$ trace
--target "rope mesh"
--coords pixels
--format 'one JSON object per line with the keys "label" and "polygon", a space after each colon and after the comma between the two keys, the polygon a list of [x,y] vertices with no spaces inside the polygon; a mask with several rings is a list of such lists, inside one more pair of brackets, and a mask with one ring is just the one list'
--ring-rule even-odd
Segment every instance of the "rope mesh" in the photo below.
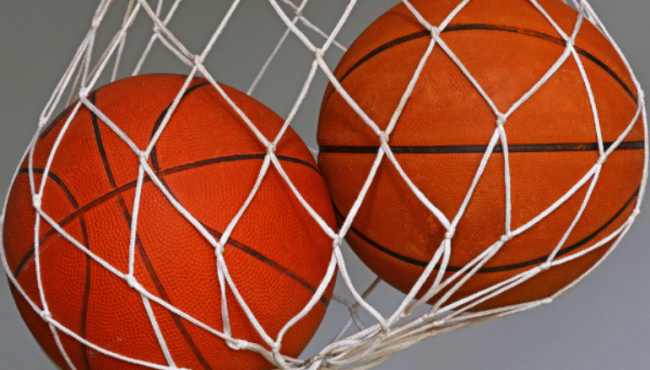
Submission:
{"label": "rope mesh", "polygon": [[[76,369],[61,343],[61,335],[69,336],[98,353],[152,369],[177,370],[176,366],[157,321],[151,304],[162,307],[194,325],[222,339],[233,349],[258,352],[280,369],[368,369],[385,361],[394,353],[428,338],[549,303],[584,279],[600,262],[564,289],[543,300],[472,313],[472,308],[532,278],[542,272],[581,257],[613,241],[601,261],[617,246],[639,214],[648,173],[647,157],[640,192],[632,215],[623,225],[588,248],[566,256],[558,256],[558,252],[581,218],[608,158],[618,147],[640,117],[643,121],[647,149],[646,115],[643,91],[621,52],[587,1],[572,0],[579,14],[572,33],[566,34],[536,0],[528,0],[545,18],[566,43],[564,52],[539,81],[506,111],[501,111],[441,35],[453,20],[472,0],[463,0],[440,25],[431,25],[408,0],[402,0],[423,27],[430,31],[430,41],[386,129],[382,131],[338,82],[324,57],[333,48],[348,50],[336,40],[358,0],[350,0],[336,26],[328,34],[303,15],[309,0],[296,4],[290,0],[268,0],[276,15],[287,26],[285,31],[247,91],[251,95],[289,36],[295,35],[314,56],[309,73],[277,137],[267,138],[216,82],[204,61],[226,29],[241,1],[234,0],[201,54],[192,54],[168,27],[181,4],[181,0],[174,0],[167,12],[163,15],[163,0],[158,0],[154,7],[146,0],[129,0],[120,29],[96,62],[92,60],[97,33],[114,1],[102,0],[94,16],[91,27],[41,114],[37,131],[25,155],[29,161],[29,177],[36,217],[34,245],[39,301],[33,301],[12,275],[2,246],[2,263],[12,284],[44,321],[48,323],[60,352],[70,368]],[[267,150],[258,178],[248,197],[218,241],[186,208],[171,195],[147,161],[193,78],[198,75],[204,76],[239,116]],[[319,226],[332,240],[332,252],[327,273],[309,303],[273,337],[266,332],[240,293],[223,255],[224,248],[242,216],[255,197],[270,168],[277,170],[290,190]],[[434,48],[439,48],[450,58],[483,98],[495,116],[494,132],[462,204],[455,216],[450,219],[418,189],[401,165],[391,148],[390,138]],[[43,194],[52,162],[63,137],[81,107],[86,107],[129,146],[139,161],[139,167],[130,236],[128,273],[121,272],[70,235],[42,209]],[[523,105],[571,58],[578,66],[591,107],[600,157],[574,186],[547,209],[520,227],[513,228],[507,125],[509,118]],[[376,135],[380,146],[364,185],[339,231],[332,229],[300,194],[275,154],[275,148],[296,115],[319,72],[326,76],[337,91]],[[350,229],[382,162],[390,162],[418,199],[448,231],[415,285],[392,314],[386,318],[366,300],[380,282],[379,277],[363,291],[351,279],[341,248],[342,242]],[[153,330],[167,361],[163,365],[123,356],[89,342],[61,324],[49,311],[41,276],[38,235],[44,221],[87,256],[120,279],[141,296]],[[145,289],[137,280],[134,273],[136,239],[142,189],[146,175],[174,207],[214,248],[218,277],[222,295],[223,328],[213,328],[171,305]],[[140,148],[108,117],[87,98],[102,74],[110,74],[112,81],[116,79],[129,32],[139,14],[144,14],[154,22],[153,32],[132,74],[140,73],[155,43],[159,42],[190,69],[187,79],[147,147]],[[585,21],[594,24],[615,47],[631,74],[639,100],[635,117],[614,143],[606,149],[602,138],[598,109],[590,83],[574,43]],[[450,301],[452,295],[511,240],[540,222],[586,186],[587,191],[575,218],[547,260],[535,267],[460,300]],[[445,279],[455,231],[465,212],[498,142],[503,147],[506,221],[503,236],[472,261]],[[337,295],[332,298],[350,311],[350,317],[336,338],[315,357],[305,360],[286,357],[280,353],[283,336],[316,305],[338,270],[354,299],[352,303]],[[48,123],[68,89],[67,104],[79,99],[62,128],[51,151],[40,183],[35,180],[33,163],[34,149],[39,135]],[[227,289],[231,291],[250,322],[260,335],[264,343],[254,343],[239,339],[230,327],[226,294]],[[424,315],[410,319],[411,314],[442,290],[446,290]],[[366,328],[360,319],[360,309],[374,317],[375,324]],[[415,298],[430,277],[434,282],[419,299]],[[304,33],[308,29],[321,38],[315,42]],[[346,335],[354,326],[359,330]]]}

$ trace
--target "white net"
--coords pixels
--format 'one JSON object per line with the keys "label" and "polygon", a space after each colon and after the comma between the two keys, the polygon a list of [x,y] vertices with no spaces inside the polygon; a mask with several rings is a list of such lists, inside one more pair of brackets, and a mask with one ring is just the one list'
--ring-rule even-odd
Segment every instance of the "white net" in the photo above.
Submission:
{"label": "white net", "polygon": [[[204,62],[219,40],[227,32],[241,1],[233,0],[201,53],[195,54],[167,27],[184,4],[177,0],[166,8],[161,0],[129,0],[121,27],[98,58],[93,58],[97,35],[110,8],[115,5],[113,0],[101,0],[91,27],[41,115],[37,132],[25,155],[30,161],[30,175],[34,208],[38,215],[35,227],[36,236],[43,221],[95,262],[121,279],[140,295],[167,363],[152,363],[136,358],[129,358],[90,342],[63,325],[50,312],[41,281],[39,254],[39,238],[35,237],[35,262],[40,300],[34,301],[12,275],[3,247],[3,264],[12,284],[49,326],[65,361],[71,369],[76,369],[60,340],[62,335],[71,337],[96,352],[123,361],[154,369],[178,369],[157,322],[152,305],[160,306],[207,332],[224,340],[233,349],[258,352],[279,369],[369,369],[388,359],[393,353],[434,336],[549,303],[582,281],[600,262],[562,290],[542,300],[483,311],[473,310],[480,304],[529,280],[544,271],[582,257],[600,248],[608,248],[601,261],[618,245],[639,214],[647,177],[647,160],[632,216],[613,232],[601,236],[589,247],[568,255],[559,255],[560,250],[582,216],[609,156],[619,147],[639,119],[643,120],[645,134],[646,116],[643,91],[622,54],[588,2],[584,0],[572,1],[579,14],[572,33],[565,32],[536,0],[528,0],[564,40],[566,46],[561,56],[535,85],[506,110],[501,111],[444,39],[444,31],[472,0],[462,0],[440,25],[431,25],[408,0],[402,1],[431,36],[429,45],[413,75],[392,118],[384,130],[361,108],[338,81],[324,57],[333,49],[346,50],[345,46],[336,41],[343,27],[355,19],[351,15],[358,1],[350,0],[334,28],[326,31],[303,13],[310,4],[309,0],[303,0],[298,4],[288,0],[267,0],[273,9],[267,16],[279,18],[287,28],[249,87],[248,95],[254,91],[290,37],[296,37],[314,56],[308,74],[277,137],[267,138],[218,84]],[[259,172],[259,177],[249,196],[220,238],[215,238],[166,188],[147,161],[195,75],[205,77],[235,111],[268,150]],[[222,256],[225,245],[271,169],[277,170],[290,190],[332,242],[332,252],[327,272],[309,303],[273,337],[266,332],[246,303],[228,269],[228,261]],[[480,94],[496,117],[494,132],[461,206],[453,217],[446,215],[420,191],[391,149],[390,138],[431,54],[437,48],[443,50]],[[130,147],[139,161],[139,168],[129,244],[124,246],[130,250],[129,272],[120,271],[70,235],[42,209],[43,193],[58,146],[75,116],[83,106],[89,109]],[[512,228],[512,201],[507,130],[507,120],[553,77],[568,60],[573,60],[579,68],[591,106],[599,158],[574,186],[548,208],[522,226]],[[366,181],[339,230],[332,229],[301,195],[275,153],[275,147],[294,120],[318,73],[324,75],[350,106],[376,134],[380,146]],[[381,281],[377,279],[368,287],[360,287],[352,279],[341,248],[342,242],[350,230],[381,164],[390,162],[418,199],[446,229],[447,233],[417,282],[391,315],[385,316],[368,302],[368,297]],[[215,250],[219,280],[222,291],[230,290],[264,342],[255,343],[240,339],[230,330],[226,299],[223,295],[224,328],[211,327],[175,307],[143,287],[134,276],[135,247],[143,182],[147,176],[179,213],[205,237]],[[140,74],[154,45],[160,43],[189,69],[187,80],[146,149],[140,148],[108,117],[89,100],[89,95],[103,76],[115,80],[119,74],[128,34],[138,19],[153,20],[153,33],[132,74]],[[602,138],[597,104],[581,58],[573,44],[585,22],[595,25],[614,46],[632,76],[638,105],[635,116],[615,142],[606,145]],[[462,299],[451,301],[451,296],[510,241],[536,225],[586,187],[586,192],[578,212],[555,249],[545,261],[517,275]],[[500,142],[504,160],[506,221],[502,236],[467,265],[445,277],[454,242],[455,230],[465,213],[490,159]],[[287,331],[308,314],[320,300],[338,270],[354,302],[336,296],[332,299],[348,308],[350,316],[337,337],[316,356],[306,360],[286,357],[281,354],[282,341]],[[71,104],[78,96],[78,100],[61,130],[38,183],[31,163],[37,139],[61,103]],[[435,303],[418,317],[410,316],[435,296]],[[375,321],[372,325],[363,325],[359,312],[364,312]],[[426,282],[432,279],[434,283],[421,293]]]}

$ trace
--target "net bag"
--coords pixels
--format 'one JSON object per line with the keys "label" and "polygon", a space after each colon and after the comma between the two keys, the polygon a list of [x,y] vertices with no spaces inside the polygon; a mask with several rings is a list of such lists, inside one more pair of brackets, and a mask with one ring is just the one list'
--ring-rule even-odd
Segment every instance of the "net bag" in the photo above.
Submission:
{"label": "net bag", "polygon": [[[72,343],[77,343],[85,359],[102,355],[115,363],[155,369],[181,369],[165,331],[167,314],[192,333],[217,338],[235,352],[255,353],[277,369],[369,369],[385,361],[394,353],[438,335],[547,304],[576,286],[616,248],[639,214],[647,179],[647,121],[643,91],[625,58],[587,0],[572,1],[578,17],[569,29],[545,8],[555,1],[522,0],[559,36],[553,36],[534,30],[504,25],[499,31],[523,34],[563,48],[560,56],[506,107],[474,74],[472,60],[464,60],[448,38],[454,31],[487,30],[488,26],[457,21],[477,0],[455,1],[440,24],[431,24],[417,1],[402,0],[403,9],[415,20],[416,33],[390,45],[412,39],[426,40],[426,50],[418,59],[385,122],[381,122],[365,108],[363,100],[326,58],[334,52],[355,52],[337,40],[346,25],[355,21],[356,0],[344,1],[343,11],[333,28],[326,30],[316,18],[305,16],[317,0],[268,0],[269,10],[264,15],[281,21],[284,32],[268,57],[254,59],[259,69],[246,93],[251,96],[283,53],[283,45],[296,39],[312,55],[306,79],[294,85],[297,94],[283,94],[293,103],[275,136],[268,135],[246,96],[217,82],[218,68],[207,68],[206,60],[222,38],[227,37],[242,1],[232,1],[200,54],[193,54],[169,27],[184,5],[179,1],[131,0],[127,2],[101,0],[91,26],[40,117],[38,128],[11,183],[26,182],[31,194],[30,210],[35,214],[31,247],[21,258],[14,258],[1,244],[2,262],[15,294],[48,327],[61,366],[80,370],[79,360],[70,355]],[[198,88],[197,77],[225,106],[232,110],[266,152],[259,155],[254,185],[247,190],[224,231],[214,232],[172,192],[152,157],[171,120],[180,115],[182,97]],[[226,255],[245,214],[271,180],[271,172],[305,214],[304,224],[327,241],[328,249],[322,260],[322,277],[311,289],[307,303],[275,330],[264,327],[262,315],[246,297],[234,263]],[[138,176],[128,187],[135,193],[128,206],[129,231],[123,247],[129,261],[125,270],[66,230],[64,222],[43,211],[48,198],[47,185],[61,182],[51,170],[61,144],[76,117],[86,112],[94,116],[94,132],[110,132],[120,139]],[[479,158],[452,214],[414,178],[407,155],[444,152],[452,146],[417,148],[395,142],[396,133],[414,100],[436,52],[444,57],[495,119],[486,141],[463,148]],[[119,280],[125,289],[142,301],[150,334],[155,337],[164,361],[154,362],[144,357],[129,356],[86,338],[79,329],[63,325],[64,318],[51,313],[41,258],[50,246],[42,241],[45,230],[102,272]],[[215,282],[221,293],[216,299],[223,319],[219,327],[203,322],[136,278],[140,225],[143,219],[142,193],[147,185],[169,204],[184,225],[200,235],[210,247]],[[328,93],[376,138],[374,146],[338,145],[336,133],[330,143],[320,143],[320,161],[336,207],[342,205],[334,183],[343,181],[327,169],[338,154],[363,155],[366,163],[356,192],[350,196],[344,214],[338,209],[338,229],[305,190],[287,158],[277,150],[282,140],[296,134],[290,129],[319,76],[325,76],[330,86]],[[420,267],[409,277],[388,281],[379,264],[373,266],[360,250],[360,221],[369,219],[365,207],[382,172],[388,166],[431,221],[440,226],[442,238],[425,260],[417,260],[390,250],[382,252]],[[116,81],[124,68],[129,36],[153,21],[153,30],[130,73],[133,77],[142,74],[156,46],[161,46],[185,66],[186,78],[180,81],[146,146],[141,147],[122,128],[115,116],[101,110],[94,91],[104,81]],[[529,108],[570,62],[579,73],[581,84],[572,87],[587,96],[586,106],[593,142],[557,142],[543,149],[531,144],[511,144],[518,113]],[[549,203],[522,222],[517,210],[519,193],[515,154],[534,153],[539,157],[540,173],[544,173],[545,158],[568,152],[589,152],[593,161]],[[507,277],[472,287],[478,275],[505,270],[493,263],[505,251],[562,210],[569,203],[574,209],[549,253],[516,266]],[[503,229],[481,231],[490,242],[457,266],[459,238],[470,208],[496,165],[500,166],[499,184],[490,188],[503,210]],[[288,332],[307,321],[330,300],[345,307],[350,313],[336,338],[311,358],[295,358],[286,354]],[[602,87],[590,75],[590,68],[598,68],[634,107],[634,114],[612,129],[609,107],[599,99]],[[623,208],[615,209],[612,218],[586,237],[574,242],[574,234],[592,214],[592,200],[609,193],[624,194]],[[541,275],[557,271],[585,260],[583,270],[547,294],[527,296],[522,289]],[[378,276],[368,287],[354,282],[343,250],[345,238]],[[609,42],[621,65],[612,68],[580,45],[588,27]],[[387,316],[367,300],[383,279],[406,293]],[[110,9],[124,10],[123,22],[104,50],[99,50],[96,41]],[[57,129],[43,167],[33,165],[38,141],[52,130],[51,120],[62,105],[71,107],[59,116]],[[605,172],[625,168],[621,151],[641,162],[637,177]],[[257,334],[257,340],[243,339],[233,307]],[[73,205],[71,218],[93,217],[85,211],[100,198]],[[330,292],[338,274],[351,300]],[[32,267],[34,280],[30,288],[19,282],[19,273]],[[25,221],[6,218],[8,199],[3,210],[2,226]],[[372,58],[390,47],[382,45],[363,60]],[[561,117],[579,108],[556,108]],[[202,368],[214,368],[198,355]],[[323,129],[327,113],[322,113],[320,125]],[[120,192],[113,186],[110,197]],[[560,126],[555,134],[564,135]],[[72,193],[64,190],[62,198]]]}

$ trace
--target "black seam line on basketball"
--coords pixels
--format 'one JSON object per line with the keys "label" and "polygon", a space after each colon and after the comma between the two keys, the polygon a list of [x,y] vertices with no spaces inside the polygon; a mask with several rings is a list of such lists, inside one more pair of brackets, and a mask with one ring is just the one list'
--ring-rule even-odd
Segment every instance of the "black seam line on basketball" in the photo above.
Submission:
{"label": "black seam line on basketball", "polygon": [[[239,249],[264,263],[293,280],[302,285],[313,293],[315,293],[316,289],[285,267],[261,254],[249,247],[235,240],[231,237],[227,243]],[[217,159],[211,159],[192,163],[179,167],[178,170],[182,171],[202,166],[211,163],[215,163]],[[151,138],[153,138],[168,112],[173,103],[171,103],[159,116],[152,130]],[[228,158],[230,160],[259,159],[264,159],[267,154],[249,154],[247,155],[239,155]],[[157,145],[154,145],[150,157],[154,171],[159,171],[160,167],[157,154]],[[278,156],[279,159],[283,159],[287,161],[306,165],[319,172],[319,170],[308,162],[295,158],[283,156]],[[175,199],[176,197],[164,177],[167,173],[163,172],[159,173],[159,178],[162,184]],[[181,99],[181,101],[198,89],[203,86],[210,85],[206,82],[192,87],[185,92]],[[219,239],[222,234],[202,223],[201,224]],[[323,296],[321,301],[327,309],[329,301]]]}
{"label": "black seam line on basketball", "polygon": [[[208,370],[212,370],[212,368],[204,357],[188,331],[180,317],[177,314],[170,312],[171,315],[183,337],[190,347],[195,356],[201,364],[204,369]],[[159,179],[170,194],[177,200],[171,189],[164,178],[163,174],[159,174]],[[151,268],[151,272],[155,273],[153,266],[146,255],[143,246],[140,249],[141,254],[148,263],[147,269]],[[171,301],[165,292],[164,300],[171,304]],[[164,289],[161,283],[159,288],[164,292]]]}
{"label": "black seam line on basketball", "polygon": [[63,110],[51,123],[47,125],[41,133],[40,138],[41,140],[45,138],[70,112],[75,104],[72,104]]}
{"label": "black seam line on basketball", "polygon": [[[238,155],[214,158],[200,161],[191,164],[179,166],[157,172],[157,174],[163,173],[168,174],[177,173],[192,169],[214,164],[230,162],[241,160],[263,159],[266,154],[252,154],[250,155]],[[137,184],[137,180],[121,186],[109,192],[79,208],[79,212],[82,214],[89,211],[122,193],[135,188]],[[279,161],[286,161],[307,166],[318,172],[318,169],[309,163],[292,157],[278,156]],[[26,261],[16,269],[15,275],[16,279],[25,264],[34,253],[34,247],[32,247],[20,261]],[[76,211],[63,219],[58,223],[61,228],[63,228],[78,217]],[[52,228],[42,236],[39,242],[43,244],[51,237],[58,232]],[[18,174],[26,174],[29,170],[23,167]],[[143,183],[151,182],[151,178],[147,177],[143,179]],[[43,169],[34,169],[34,171],[43,171]]]}
{"label": "black seam line on basketball", "polygon": [[[115,189],[117,185],[109,163],[102,139],[97,115],[93,112],[91,112],[91,118],[93,130],[96,142],[106,175],[112,188]],[[96,91],[91,94],[91,103],[96,106]]]}
{"label": "black seam line on basketball", "polygon": [[[449,26],[443,30],[443,33],[458,31],[477,30],[482,30],[501,31],[515,33],[534,37],[561,45],[566,45],[564,40],[541,32],[513,27],[482,24],[456,24]],[[395,46],[420,38],[426,37],[431,35],[430,31],[424,30],[400,37],[386,43],[373,50],[362,58],[356,63],[339,79],[339,84],[354,71],[366,62],[375,56]],[[592,61],[617,81],[625,90],[628,95],[638,104],[637,98],[631,90],[625,83],[612,69],[590,53],[578,46],[574,46],[576,52]],[[323,106],[326,106],[336,89],[331,90]]]}
{"label": "black seam line on basketball", "polygon": [[[585,238],[572,245],[560,250],[555,257],[560,257],[582,247],[595,238],[621,216],[623,212],[627,209],[637,196],[639,192],[640,188],[634,192],[632,196],[618,212],[608,221],[602,226]],[[360,232],[355,228],[351,226],[350,230],[368,244],[384,253],[409,264],[425,268],[429,262],[413,259],[390,250],[374,241]],[[548,260],[549,255],[536,259],[516,264],[493,267],[483,267],[475,273],[493,273],[510,271],[541,264]],[[446,271],[455,272],[460,271],[463,267],[453,266],[448,266]],[[338,217],[343,219],[345,218],[335,205],[334,207],[335,211]],[[441,265],[436,265],[434,269],[440,269]]]}
{"label": "black seam line on basketball", "polygon": [[[70,214],[75,215],[75,219],[80,217],[80,224],[83,217],[83,212],[80,211],[80,208],[78,203],[74,196],[62,179],[55,174],[51,171],[48,171],[48,177],[55,182],[64,193],[73,207],[75,211]],[[24,267],[24,266],[33,255],[34,251],[33,245],[26,253],[21,260],[14,271],[13,276],[17,279],[20,272]],[[18,171],[18,175],[25,174],[29,174],[29,168],[22,168]],[[36,174],[44,174],[44,169],[36,168],[32,170]],[[85,219],[83,223],[84,224],[81,228],[85,227]]]}
{"label": "black seam line on basketball", "polygon": [[[167,108],[165,108],[156,121],[152,130],[151,138],[153,138],[172,105],[173,105],[173,101]],[[156,171],[160,170],[157,155],[157,145],[154,145],[150,155],[151,160],[153,169]],[[204,86],[210,85],[210,82],[204,82],[191,87],[187,89],[181,98],[181,103],[183,99],[184,99],[193,92]]]}
{"label": "black seam line on basketball", "polygon": [[[157,274],[140,238],[137,231],[135,237],[136,246],[147,271],[162,299],[167,303],[172,304],[171,300]],[[177,314],[170,312],[171,316],[182,336],[205,370],[213,370],[210,366],[189,333],[182,320]],[[91,119],[95,133],[95,138],[104,166],[106,174],[113,189],[117,187],[104,147],[98,123],[98,117],[91,111]],[[130,230],[132,223],[132,218],[125,201],[121,192],[116,195],[117,202]],[[93,93],[91,97],[91,102],[96,105],[95,99],[97,94]]]}
{"label": "black seam line on basketball", "polygon": [[[283,274],[306,288],[314,294],[317,289],[313,287],[304,280],[287,268],[249,247],[231,237],[230,237],[227,243],[239,249],[266,264],[270,267]],[[163,174],[161,172],[159,178],[163,185],[175,199],[177,201],[179,201],[166,181]],[[221,233],[202,223],[200,223],[214,235],[218,235],[217,238],[221,238]],[[248,155],[248,159],[263,159],[267,154],[254,154]],[[318,172],[317,169],[306,162],[289,157],[293,160],[297,160],[301,164],[305,164]],[[323,295],[321,301],[327,309],[329,302]],[[247,155],[239,155],[237,159],[241,159]],[[187,169],[196,164],[191,164],[186,167],[182,169]]]}
{"label": "black seam line on basketball", "polygon": [[[89,302],[91,291],[91,286],[90,286],[92,279],[90,266],[91,266],[90,256],[85,255],[87,268],[81,314],[82,322],[80,333],[82,338],[85,340],[87,335],[87,315]],[[93,112],[91,115],[91,121],[95,137],[102,159],[103,164],[112,187],[115,188],[115,181],[107,161],[104,148],[101,139],[101,135],[97,117]],[[82,345],[82,356],[87,370],[91,369],[88,353],[88,349]],[[96,90],[91,93],[91,103],[95,105],[97,91]],[[90,246],[86,245],[87,249]]]}
{"label": "black seam line on basketball", "polygon": [[[196,162],[191,164],[179,166],[157,172],[157,174],[170,174],[179,173],[188,170],[214,164],[243,160],[263,159],[266,154],[251,154],[249,155],[239,155],[209,159]],[[82,214],[89,211],[122,193],[132,189],[136,187],[138,181],[133,181],[123,185],[87,204],[80,208],[78,212]],[[278,156],[278,160],[304,165],[318,172],[317,168],[305,161],[296,158],[284,156]],[[17,278],[24,265],[33,255],[34,249],[33,247],[25,254],[16,270],[15,277]],[[76,218],[78,214],[74,213],[59,222],[59,227],[64,227]],[[41,237],[40,243],[42,244],[57,233],[55,229],[52,228]],[[253,249],[239,248],[244,244],[239,243],[240,245],[231,244],[245,252]],[[323,303],[328,307],[329,301],[323,298]],[[151,178],[144,178],[144,183],[151,182]],[[19,171],[21,173],[28,173],[26,168]],[[295,281],[303,285],[299,280]]]}
{"label": "black seam line on basketball", "polygon": [[[69,188],[62,179],[50,170],[47,177],[52,180],[64,193],[74,209],[74,213],[77,214],[81,228],[84,246],[90,250],[90,246],[86,223],[83,213],[79,211],[79,204]],[[82,310],[80,320],[80,336],[85,339],[87,334],[87,309],[90,295],[91,273],[92,264],[90,256],[85,255],[86,265],[86,274],[84,290],[84,294],[82,300]],[[18,279],[18,274],[33,254],[36,249],[32,248],[25,255],[18,265],[14,273],[14,278]],[[90,370],[90,364],[87,351],[83,350],[82,344],[82,356],[86,370]],[[45,171],[42,169],[34,169],[33,172],[42,175]],[[29,173],[29,169],[21,169],[18,174]]]}
{"label": "black seam line on basketball", "polygon": [[[242,243],[230,237],[227,243],[262,262],[272,268],[287,276],[301,285],[314,294],[316,293],[317,289],[282,265],[272,260]],[[224,234],[202,223],[200,224],[207,229],[215,238],[219,239]],[[329,300],[323,295],[320,300],[326,308],[329,306]]]}
{"label": "black seam line on basketball", "polygon": [[[222,157],[212,158],[174,167],[166,170],[157,171],[158,174],[163,176],[196,168],[202,167],[213,164],[245,160],[254,160],[256,159],[263,160],[267,154],[258,153],[254,154],[245,154]],[[276,155],[277,158],[281,161],[289,162],[303,165],[308,167],[319,173],[320,173],[319,169],[310,163],[300,159],[288,156]]]}
{"label": "black seam line on basketball", "polygon": [[[506,26],[501,26],[482,24],[458,24],[450,27],[450,31],[471,30],[478,30],[476,29],[487,30],[502,31],[527,35],[555,43],[562,46],[566,46],[566,40],[546,34],[537,31]],[[620,86],[624,88],[628,95],[638,104],[638,99],[632,91],[618,75],[607,65],[592,54],[580,47],[574,46],[577,53],[585,57],[593,62],[605,71],[618,82]]]}
{"label": "black seam line on basketball", "polygon": [[[230,237],[227,243],[243,251],[252,257],[257,259],[306,288],[313,293],[315,293],[316,289],[287,268],[274,261],[260,253]],[[162,184],[176,201],[180,203],[173,191],[166,181],[163,173],[160,173],[159,178]],[[203,223],[200,223],[213,234],[211,235],[221,238],[221,233],[211,228]],[[252,154],[250,159],[263,159],[266,154]],[[321,301],[327,309],[329,302],[322,295]]]}
{"label": "black seam line on basketball", "polygon": [[[550,144],[509,144],[508,149],[509,153],[530,153],[553,152],[578,152],[599,151],[599,147],[598,143],[554,143]],[[488,145],[465,145],[463,146],[391,146],[391,151],[395,154],[483,154],[488,150]],[[379,146],[320,146],[320,153],[374,154],[378,154]],[[645,149],[645,141],[630,141],[621,143],[615,150],[640,150]],[[496,145],[492,153],[503,153],[503,145]],[[604,150],[608,150],[615,142],[603,142]]]}

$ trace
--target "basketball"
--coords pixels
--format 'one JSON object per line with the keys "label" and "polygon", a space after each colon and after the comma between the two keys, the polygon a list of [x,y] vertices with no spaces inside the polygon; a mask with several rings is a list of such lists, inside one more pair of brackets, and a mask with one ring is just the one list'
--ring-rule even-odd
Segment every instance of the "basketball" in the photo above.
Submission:
{"label": "basketball", "polygon": [[[579,13],[557,0],[537,0],[547,17],[528,0],[475,0],[468,3],[447,25],[443,22],[462,1],[458,0],[410,0],[425,21],[437,28],[427,29],[403,2],[387,12],[366,28],[344,55],[333,74],[344,89],[382,132],[386,130],[437,31],[442,42],[436,42],[390,136],[385,138],[400,168],[385,155],[345,238],[357,255],[379,277],[403,293],[409,292],[446,238],[450,240],[449,260],[443,279],[469,272],[462,268],[496,244],[502,247],[450,297],[449,302],[472,296],[533,269],[541,269],[535,276],[471,308],[483,310],[542,300],[569,286],[602,260],[617,238],[606,239],[633,218],[644,170],[644,130],[634,81],[616,49],[589,20],[582,21],[572,52],[553,74],[548,74],[570,46],[557,28],[571,36]],[[348,217],[372,169],[381,146],[380,134],[369,126],[331,83],[323,98],[318,126],[319,162],[340,223]],[[459,219],[453,232],[414,194],[414,186],[449,220]],[[441,266],[439,261],[417,297],[427,291]],[[429,300],[432,305],[449,289],[448,285]],[[566,259],[548,270],[549,257]],[[582,180],[593,174],[597,170],[595,185]],[[553,206],[567,194],[572,194],[563,204]],[[399,174],[402,169],[413,187]],[[530,90],[535,93],[521,101]],[[476,177],[485,159],[481,176]]]}
{"label": "basketball", "polygon": [[[223,339],[205,328],[224,332],[221,289],[218,274],[216,250],[191,222],[174,206],[173,200],[194,216],[215,240],[219,240],[248,198],[257,181],[268,150],[213,85],[203,79],[194,78],[167,123],[164,117],[188,77],[177,75],[143,75],[113,82],[89,94],[88,99],[141,150],[145,150],[161,125],[167,124],[146,161],[156,178],[143,174],[137,231],[131,238],[140,161],[136,153],[96,111],[75,103],[39,132],[33,155],[25,157],[8,197],[3,239],[7,263],[20,288],[11,287],[18,309],[39,344],[59,368],[95,370],[132,370],[145,368],[132,360],[187,369],[259,370],[275,368],[263,356],[248,350],[232,350]],[[283,327],[306,307],[325,277],[332,254],[332,240],[312,218],[272,163],[258,190],[228,239],[222,254],[239,295],[273,341]],[[289,179],[310,205],[332,228],[336,223],[327,189],[311,152],[290,127],[276,146],[275,155]],[[330,302],[334,279],[311,312],[285,333],[280,353],[297,357],[317,330]],[[228,86],[220,85],[227,95],[270,141],[278,135],[284,122],[278,115],[252,98]],[[228,283],[225,293],[232,337],[267,347]],[[40,204],[42,211],[79,245],[72,242],[39,216],[38,237],[34,238],[36,220],[30,176],[38,188],[46,172],[48,176]],[[62,352],[48,324],[53,319],[69,331],[58,330]],[[101,263],[105,263],[123,275],[132,269],[134,281],[125,281]],[[123,357],[108,356],[95,348],[105,349]],[[151,294],[147,300],[133,285]],[[17,289],[25,291],[28,301]],[[135,241],[131,258],[131,240]],[[36,311],[47,311],[41,317]]]}

